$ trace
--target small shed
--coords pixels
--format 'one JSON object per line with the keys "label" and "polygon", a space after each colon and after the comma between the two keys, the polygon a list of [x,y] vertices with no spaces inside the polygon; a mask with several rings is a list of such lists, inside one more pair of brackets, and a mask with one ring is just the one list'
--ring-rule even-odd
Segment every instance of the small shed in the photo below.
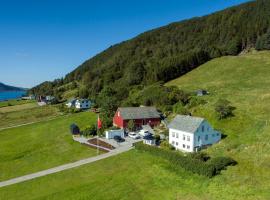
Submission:
{"label": "small shed", "polygon": [[112,139],[116,136],[121,136],[119,137],[124,138],[125,134],[124,130],[122,129],[118,129],[116,130],[109,130],[105,132],[106,138],[107,139]]}
{"label": "small shed", "polygon": [[202,96],[207,95],[210,93],[206,90],[200,89],[196,91],[197,96]]}
{"label": "small shed", "polygon": [[148,145],[153,146],[155,145],[155,137],[154,139],[153,135],[149,134],[151,135],[148,135],[144,137],[143,138],[143,143]]}
{"label": "small shed", "polygon": [[72,135],[79,135],[80,134],[80,130],[78,126],[75,124],[71,124],[70,127],[70,131]]}

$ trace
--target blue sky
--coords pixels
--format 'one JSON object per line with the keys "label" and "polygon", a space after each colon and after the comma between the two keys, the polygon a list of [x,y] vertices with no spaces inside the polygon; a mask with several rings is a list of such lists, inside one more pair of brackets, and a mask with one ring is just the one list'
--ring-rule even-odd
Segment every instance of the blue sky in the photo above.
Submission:
{"label": "blue sky", "polygon": [[248,0],[132,0],[90,0],[86,1],[80,0],[73,1],[51,0],[16,0],[0,0],[0,82],[13,85],[25,87],[31,87],[44,81],[62,77],[67,73],[73,70],[84,61],[110,46],[114,44],[131,38],[142,32],[174,22],[193,17],[205,15],[224,8],[246,2]]}

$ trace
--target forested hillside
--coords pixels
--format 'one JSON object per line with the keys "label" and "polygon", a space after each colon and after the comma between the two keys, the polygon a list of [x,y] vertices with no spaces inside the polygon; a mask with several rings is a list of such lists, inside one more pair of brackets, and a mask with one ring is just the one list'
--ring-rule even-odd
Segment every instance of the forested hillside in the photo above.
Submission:
{"label": "forested hillside", "polygon": [[85,62],[72,72],[67,74],[65,78],[56,80],[52,82],[46,82],[32,89],[31,92],[38,94],[52,94],[56,95],[60,98],[64,98],[63,93],[79,88],[76,94],[83,97],[87,96],[96,97],[102,90],[111,88],[111,95],[117,96],[119,104],[129,96],[130,89],[139,85],[146,86],[160,81],[165,82],[171,80],[184,74],[211,59],[226,55],[237,55],[242,51],[254,47],[258,49],[265,49],[270,48],[270,31],[268,31],[270,23],[270,0],[257,0],[237,6],[206,16],[183,21],[170,24],[166,26],[146,32],[133,39],[118,44],[111,47]]}
{"label": "forested hillside", "polygon": [[21,91],[25,89],[21,88],[20,88],[12,86],[6,85],[0,82],[0,92],[7,91]]}

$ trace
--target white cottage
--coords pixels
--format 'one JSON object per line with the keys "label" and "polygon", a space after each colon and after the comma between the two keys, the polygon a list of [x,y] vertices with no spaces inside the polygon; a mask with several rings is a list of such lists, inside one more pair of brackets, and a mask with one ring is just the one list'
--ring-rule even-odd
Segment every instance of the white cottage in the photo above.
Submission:
{"label": "white cottage", "polygon": [[203,118],[183,115],[177,115],[169,125],[169,143],[173,146],[178,150],[189,152],[192,152],[200,150],[202,148],[212,144],[216,143],[221,140],[221,134],[212,128],[210,124]]}

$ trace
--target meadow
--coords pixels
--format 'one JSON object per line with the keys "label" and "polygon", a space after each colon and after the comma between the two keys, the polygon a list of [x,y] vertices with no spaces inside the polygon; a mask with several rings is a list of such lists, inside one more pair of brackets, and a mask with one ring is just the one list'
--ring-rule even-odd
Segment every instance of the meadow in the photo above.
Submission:
{"label": "meadow", "polygon": [[1,147],[0,156],[0,180],[4,180],[42,170],[46,169],[70,162],[72,162],[84,158],[96,155],[96,151],[90,148],[73,141],[70,132],[69,127],[71,123],[76,123],[82,128],[88,125],[96,122],[96,117],[95,113],[85,112],[75,114],[62,116],[52,120],[40,122],[15,128],[12,128],[0,131],[0,149]]}
{"label": "meadow", "polygon": [[[167,83],[166,85],[174,85],[184,90],[191,92],[201,88],[209,91],[210,95],[202,97],[207,103],[190,109],[193,115],[204,117],[217,129],[221,131],[226,137],[219,143],[204,151],[213,156],[227,155],[236,160],[238,164],[225,170],[221,174],[210,179],[179,169],[174,171],[169,168],[166,160],[148,154],[132,150],[123,154],[73,169],[11,186],[0,188],[0,199],[96,199],[127,199],[131,200],[148,199],[157,199],[164,200],[168,199],[207,200],[221,199],[226,200],[270,200],[270,145],[269,141],[270,135],[270,59],[270,52],[255,52],[238,56],[230,56],[214,59],[180,78]],[[228,99],[236,108],[234,117],[223,120],[218,120],[214,109],[216,101],[220,98]],[[1,138],[6,135],[0,132],[0,142],[1,149],[5,140],[10,142],[5,146],[11,148],[11,141],[7,138]],[[20,133],[9,133],[19,138]],[[5,159],[11,158],[7,153]],[[24,137],[29,136],[23,131]],[[25,155],[31,154],[32,148],[29,153]]]}
{"label": "meadow", "polygon": [[34,100],[20,100],[14,99],[16,100],[1,101],[0,104],[0,108],[3,107],[5,107],[12,106],[25,104],[37,102]]}
{"label": "meadow", "polygon": [[0,130],[4,128],[30,123],[47,120],[51,119],[60,115],[59,109],[55,106],[47,105],[49,106],[38,106],[37,103],[27,103],[29,104],[13,105],[15,106],[4,107],[0,108],[0,119],[1,117],[0,126]]}

